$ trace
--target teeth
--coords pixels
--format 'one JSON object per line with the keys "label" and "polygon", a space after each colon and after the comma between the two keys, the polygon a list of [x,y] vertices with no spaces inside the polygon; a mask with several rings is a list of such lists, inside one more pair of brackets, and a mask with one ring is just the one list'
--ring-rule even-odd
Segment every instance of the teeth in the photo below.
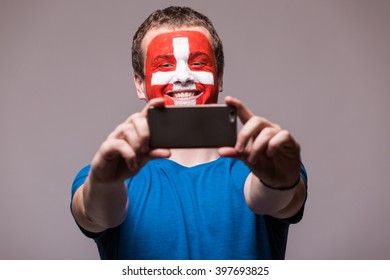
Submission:
{"label": "teeth", "polygon": [[189,98],[195,96],[195,93],[193,92],[176,92],[178,93],[173,93],[173,97],[176,98]]}

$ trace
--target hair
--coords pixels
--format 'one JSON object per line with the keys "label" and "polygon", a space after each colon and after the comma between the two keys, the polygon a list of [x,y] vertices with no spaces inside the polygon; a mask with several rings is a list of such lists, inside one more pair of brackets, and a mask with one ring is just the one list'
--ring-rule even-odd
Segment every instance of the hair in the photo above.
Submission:
{"label": "hair", "polygon": [[224,58],[222,42],[219,37],[210,19],[204,15],[188,7],[171,6],[161,10],[157,10],[151,14],[149,16],[140,26],[133,37],[132,48],[132,63],[135,74],[139,75],[143,79],[145,78],[144,71],[144,54],[141,47],[141,44],[144,37],[149,30],[163,26],[167,26],[171,28],[175,28],[199,26],[205,27],[209,32],[211,36],[211,42],[216,62],[217,74],[220,78],[223,74],[224,62]]}

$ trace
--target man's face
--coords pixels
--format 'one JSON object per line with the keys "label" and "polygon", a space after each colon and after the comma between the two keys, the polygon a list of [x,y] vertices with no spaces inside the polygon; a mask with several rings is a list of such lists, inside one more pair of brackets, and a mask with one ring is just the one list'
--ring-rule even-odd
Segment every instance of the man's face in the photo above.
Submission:
{"label": "man's face", "polygon": [[145,92],[148,100],[158,97],[164,97],[166,105],[191,105],[211,103],[217,103],[219,88],[219,82],[216,73],[216,64],[212,47],[206,32],[201,28],[193,30],[168,30],[164,29],[159,32],[155,32],[145,37],[148,41],[146,48],[146,57],[144,66],[145,74]]}

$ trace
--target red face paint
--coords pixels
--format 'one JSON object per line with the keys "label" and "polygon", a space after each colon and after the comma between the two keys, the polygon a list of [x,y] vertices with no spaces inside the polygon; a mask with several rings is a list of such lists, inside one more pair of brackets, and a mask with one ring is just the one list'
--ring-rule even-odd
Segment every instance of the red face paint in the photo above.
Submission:
{"label": "red face paint", "polygon": [[146,93],[149,100],[158,97],[164,97],[166,105],[191,105],[211,103],[217,103],[218,95],[218,80],[216,74],[216,65],[213,51],[209,40],[207,36],[201,32],[197,31],[172,31],[174,32],[163,33],[158,35],[152,39],[147,47],[145,67],[145,81]]}

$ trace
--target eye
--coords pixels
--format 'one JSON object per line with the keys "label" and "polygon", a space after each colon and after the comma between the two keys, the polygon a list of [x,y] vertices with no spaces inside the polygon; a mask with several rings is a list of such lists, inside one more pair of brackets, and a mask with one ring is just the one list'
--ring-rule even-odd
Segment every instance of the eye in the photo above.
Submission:
{"label": "eye", "polygon": [[161,71],[172,71],[174,68],[174,64],[170,63],[163,63],[159,64],[157,68]]}
{"label": "eye", "polygon": [[158,56],[152,60],[152,67],[157,71],[170,71],[175,68],[175,62],[176,64],[174,57],[170,55],[161,55],[159,56]]}
{"label": "eye", "polygon": [[195,61],[197,62],[192,62],[191,65],[193,67],[200,68],[204,66],[205,64],[206,63],[199,61]]}
{"label": "eye", "polygon": [[173,64],[169,63],[164,63],[159,66],[161,68],[172,68],[173,66]]}

